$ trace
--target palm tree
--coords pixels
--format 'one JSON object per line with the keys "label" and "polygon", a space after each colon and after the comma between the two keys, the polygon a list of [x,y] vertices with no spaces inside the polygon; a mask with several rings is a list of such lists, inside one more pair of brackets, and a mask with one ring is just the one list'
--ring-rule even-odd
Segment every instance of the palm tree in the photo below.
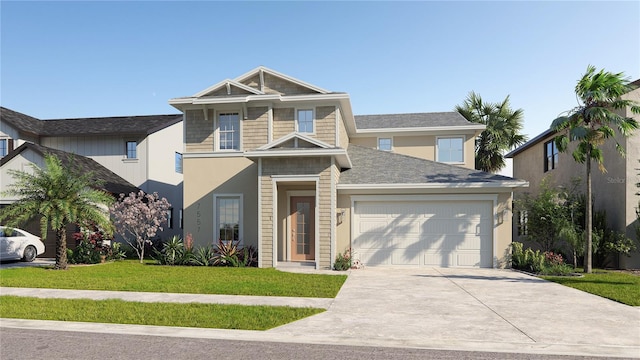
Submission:
{"label": "palm tree", "polygon": [[487,172],[498,172],[505,166],[505,162],[503,154],[507,151],[517,146],[522,144],[526,141],[526,137],[520,133],[523,127],[523,109],[511,110],[508,95],[502,102],[496,103],[484,103],[481,96],[472,91],[465,100],[462,105],[457,105],[454,109],[470,122],[478,123],[486,125],[486,128],[476,140],[475,147],[475,168]]}
{"label": "palm tree", "polygon": [[615,140],[616,130],[624,137],[630,136],[633,131],[638,128],[638,122],[632,118],[619,115],[615,110],[621,110],[630,107],[632,113],[640,114],[640,104],[631,100],[620,98],[626,93],[632,90],[628,80],[624,79],[623,73],[613,73],[607,72],[603,69],[596,73],[595,67],[589,65],[586,72],[578,82],[575,89],[579,105],[573,109],[568,111],[566,116],[556,118],[551,125],[551,129],[558,133],[555,138],[555,143],[559,151],[566,152],[571,141],[576,142],[575,148],[572,152],[573,159],[579,163],[586,163],[586,177],[587,189],[585,213],[586,217],[585,232],[586,230],[584,273],[592,273],[592,196],[591,173],[591,160],[595,161],[598,165],[601,172],[605,172],[603,151],[600,147],[610,138],[614,139],[616,148],[621,156],[625,157],[625,149]]}
{"label": "palm tree", "polygon": [[108,205],[113,202],[113,198],[106,192],[92,188],[98,185],[92,178],[92,173],[83,173],[71,166],[72,160],[68,159],[68,166],[64,166],[60,159],[54,155],[48,154],[44,156],[45,168],[40,168],[32,164],[33,174],[22,171],[9,170],[15,181],[4,194],[15,196],[20,199],[0,211],[0,221],[8,220],[8,225],[15,226],[22,224],[35,218],[40,217],[42,237],[46,237],[49,225],[56,234],[56,260],[55,269],[67,269],[66,225],[71,224],[77,224],[82,226],[95,225],[109,233],[113,227],[108,216]]}

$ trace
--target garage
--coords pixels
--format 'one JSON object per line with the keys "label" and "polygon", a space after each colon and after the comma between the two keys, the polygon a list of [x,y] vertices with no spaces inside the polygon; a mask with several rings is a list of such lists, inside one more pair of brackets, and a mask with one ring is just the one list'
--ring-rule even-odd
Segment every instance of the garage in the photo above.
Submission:
{"label": "garage", "polygon": [[352,245],[354,257],[361,260],[366,266],[424,266],[447,267],[493,267],[493,201],[479,200],[475,201],[442,199],[434,200],[365,200],[353,201]]}

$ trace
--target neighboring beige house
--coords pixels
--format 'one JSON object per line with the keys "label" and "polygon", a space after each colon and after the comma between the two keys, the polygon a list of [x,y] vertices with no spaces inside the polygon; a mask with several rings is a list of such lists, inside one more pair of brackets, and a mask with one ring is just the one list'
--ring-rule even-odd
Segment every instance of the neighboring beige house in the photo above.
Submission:
{"label": "neighboring beige house", "polygon": [[[97,163],[90,169],[102,172],[107,169],[128,184],[127,191],[138,188],[148,193],[156,192],[161,196],[166,197],[172,206],[170,223],[160,235],[163,239],[175,235],[182,236],[181,222],[182,206],[182,175],[181,171],[183,142],[182,116],[178,114],[168,115],[136,116],[42,120],[2,107],[0,111],[0,156],[3,160],[0,169],[0,191],[13,181],[7,172],[9,168],[22,170],[27,169],[29,163],[41,166],[43,153],[53,149],[61,157],[72,154],[88,158]],[[10,203],[16,200],[2,197],[0,201],[0,205]],[[37,146],[23,146],[30,144]]]}
{"label": "neighboring beige house", "polygon": [[[640,166],[640,131],[636,131],[630,138],[623,138],[618,135],[617,140],[627,152],[623,159],[616,150],[614,141],[608,141],[603,145],[606,173],[599,172],[597,165],[592,166],[592,187],[594,199],[594,210],[606,210],[608,225],[614,230],[625,233],[632,239],[636,238],[635,228],[637,224],[636,211],[640,198],[635,194],[640,190],[635,186],[640,180],[638,175]],[[548,176],[555,186],[568,186],[575,177],[581,179],[581,190],[586,193],[586,168],[584,164],[576,163],[570,153],[559,153],[553,141],[556,134],[551,130],[547,130],[505,156],[513,159],[513,176],[530,182],[529,189],[515,189],[514,194],[515,200],[525,192],[534,195],[538,193],[541,180]],[[635,252],[631,257],[620,256],[619,263],[621,268],[640,268],[640,253]],[[525,241],[524,235],[519,234],[524,224],[525,218],[516,216],[513,226],[513,241]],[[640,102],[640,89],[637,88],[623,96]],[[633,114],[628,109],[619,114],[640,120],[640,116]],[[632,84],[640,85],[640,79]]]}
{"label": "neighboring beige house", "polygon": [[184,113],[184,234],[192,234],[196,245],[208,245],[219,240],[237,240],[258,249],[260,267],[311,265],[321,269],[331,267],[337,254],[352,247],[354,256],[368,266],[415,266],[492,267],[504,266],[511,241],[511,194],[514,189],[527,186],[527,182],[474,170],[474,139],[484,129],[483,125],[470,123],[455,112],[353,116],[349,94],[326,90],[264,67],[259,67],[239,77],[222,81],[192,96],[172,99],[168,102]]}

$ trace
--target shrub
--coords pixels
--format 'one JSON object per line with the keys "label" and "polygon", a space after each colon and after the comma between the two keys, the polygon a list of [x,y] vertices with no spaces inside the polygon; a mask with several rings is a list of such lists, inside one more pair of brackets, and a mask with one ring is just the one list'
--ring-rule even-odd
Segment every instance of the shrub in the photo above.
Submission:
{"label": "shrub", "polygon": [[193,256],[191,259],[191,265],[202,266],[209,266],[213,265],[213,261],[215,257],[215,252],[212,246],[207,246],[205,247],[201,247],[197,249],[197,250],[193,252]]}
{"label": "shrub", "polygon": [[101,253],[100,249],[96,249],[95,244],[90,242],[91,241],[82,240],[76,247],[72,252],[72,256],[68,258],[69,263],[74,264],[95,264],[101,262]]}
{"label": "shrub", "polygon": [[221,239],[219,239],[214,250],[215,254],[213,260],[213,265],[216,266],[239,267],[242,266],[242,262],[240,260],[240,252],[238,246],[239,241],[229,240],[224,241]]}
{"label": "shrub", "polygon": [[162,244],[161,250],[154,249],[155,256],[154,257],[157,262],[162,265],[185,265],[189,264],[192,257],[192,252],[184,246],[182,239],[178,236],[174,236],[170,239]]}
{"label": "shrub", "polygon": [[518,242],[513,242],[511,259],[513,268],[538,274],[553,275],[565,275],[570,273],[573,271],[572,267],[566,264],[561,254],[558,254],[550,251],[542,253],[539,250],[533,251],[530,247],[523,251],[523,244]]}
{"label": "shrub", "polygon": [[334,269],[338,271],[345,271],[350,269],[352,264],[352,262],[351,249],[346,249],[343,254],[338,254],[334,263]]}
{"label": "shrub", "polygon": [[256,248],[252,246],[245,246],[245,247],[241,249],[239,259],[245,267],[257,267],[258,263],[258,252]]}

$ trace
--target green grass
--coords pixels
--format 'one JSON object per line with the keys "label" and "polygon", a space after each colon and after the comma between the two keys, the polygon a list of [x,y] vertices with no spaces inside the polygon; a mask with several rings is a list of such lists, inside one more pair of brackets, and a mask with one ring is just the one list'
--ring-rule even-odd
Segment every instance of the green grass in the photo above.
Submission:
{"label": "green grass", "polygon": [[272,269],[183,266],[164,266],[148,264],[141,264],[136,261],[120,261],[92,266],[73,266],[65,271],[34,267],[5,269],[0,270],[0,286],[13,287],[127,291],[209,294],[303,297],[334,298],[346,279],[345,275],[304,274],[283,272]]}
{"label": "green grass", "polygon": [[253,330],[266,330],[326,311],[322,309],[263,306],[254,306],[184,303],[146,303],[117,300],[55,299],[44,299],[27,297],[7,296],[0,296],[0,317],[9,318],[88,322],[169,326]]}
{"label": "green grass", "polygon": [[544,279],[603,297],[629,305],[634,306],[640,306],[640,277],[635,275],[612,271],[595,270],[590,274],[583,274],[583,277],[565,277],[543,276]]}

